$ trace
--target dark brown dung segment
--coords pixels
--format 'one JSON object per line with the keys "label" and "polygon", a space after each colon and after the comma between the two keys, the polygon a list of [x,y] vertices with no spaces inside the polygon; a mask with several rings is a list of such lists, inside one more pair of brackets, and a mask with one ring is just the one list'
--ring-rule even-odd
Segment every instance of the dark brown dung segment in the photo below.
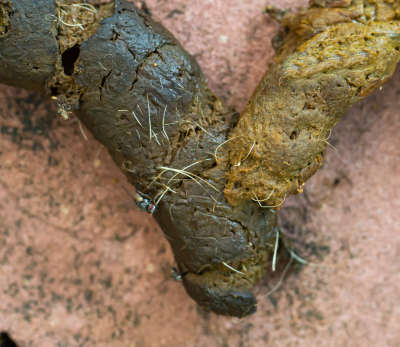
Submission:
{"label": "dark brown dung segment", "polygon": [[0,1],[0,13],[1,17],[0,22],[0,80],[4,83],[19,87],[43,91],[47,81],[54,72],[54,68],[58,53],[58,46],[56,38],[57,32],[57,19],[55,13],[55,6],[53,1],[11,0],[9,1]]}
{"label": "dark brown dung segment", "polygon": [[[79,117],[94,134],[96,138],[106,146],[116,162],[139,191],[151,197],[157,205],[155,215],[173,249],[180,271],[197,275],[187,277],[184,283],[192,297],[197,301],[197,293],[203,292],[198,299],[210,309],[218,309],[218,313],[242,316],[254,311],[255,299],[250,290],[264,272],[270,248],[270,239],[276,224],[276,213],[250,204],[236,207],[229,206],[223,194],[227,161],[222,152],[217,154],[217,147],[226,140],[233,123],[233,114],[223,109],[219,101],[208,89],[198,65],[189,54],[185,52],[168,31],[147,17],[128,2],[117,1],[113,17],[106,18],[95,34],[81,45],[75,77],[82,91],[79,108]],[[231,292],[242,293],[238,296],[252,299],[234,301]],[[225,266],[220,266],[224,263],[238,269],[238,274]],[[227,275],[230,279],[231,287],[224,286]]]}

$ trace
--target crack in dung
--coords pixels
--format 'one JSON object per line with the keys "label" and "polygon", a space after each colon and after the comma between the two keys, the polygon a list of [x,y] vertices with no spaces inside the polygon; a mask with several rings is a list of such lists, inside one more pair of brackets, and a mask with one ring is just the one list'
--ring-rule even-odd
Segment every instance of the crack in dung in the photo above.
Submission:
{"label": "crack in dung", "polygon": [[[152,56],[155,55],[159,56],[162,61],[165,62],[165,61],[162,55],[159,51],[160,50],[165,46],[167,45],[171,45],[171,44],[167,42],[163,42],[153,50],[147,53],[143,58],[138,65],[135,70],[135,77],[131,84],[130,91],[134,91],[136,83],[139,81],[140,70],[141,71],[143,67]],[[132,56],[135,61],[136,61],[136,55],[135,53],[123,39],[119,40],[121,41],[125,44],[128,51]]]}
{"label": "crack in dung", "polygon": [[99,99],[102,100],[103,88],[104,88],[108,78],[110,77],[113,71],[112,68],[107,74],[102,77],[101,83],[99,87]]}

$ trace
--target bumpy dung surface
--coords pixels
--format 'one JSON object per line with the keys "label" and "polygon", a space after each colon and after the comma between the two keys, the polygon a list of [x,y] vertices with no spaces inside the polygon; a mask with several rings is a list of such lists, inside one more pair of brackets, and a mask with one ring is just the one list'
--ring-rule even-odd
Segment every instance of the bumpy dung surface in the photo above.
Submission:
{"label": "bumpy dung surface", "polygon": [[400,27],[398,2],[328,1],[314,1],[314,7],[295,16],[289,13],[281,20],[288,33],[281,43],[276,65],[271,68],[258,87],[246,108],[228,143],[231,167],[224,193],[232,206],[251,199],[263,206],[280,207],[288,194],[301,192],[303,184],[321,165],[332,128],[351,105],[365,97],[384,83],[393,73],[400,58]]}

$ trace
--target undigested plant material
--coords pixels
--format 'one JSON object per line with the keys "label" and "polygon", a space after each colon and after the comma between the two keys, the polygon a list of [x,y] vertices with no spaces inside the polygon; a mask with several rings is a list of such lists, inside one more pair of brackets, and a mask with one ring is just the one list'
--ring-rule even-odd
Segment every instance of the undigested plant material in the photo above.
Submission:
{"label": "undigested plant material", "polygon": [[313,1],[310,8],[297,14],[271,11],[283,24],[276,61],[260,84],[240,118],[232,110],[224,108],[208,87],[198,65],[165,28],[127,2],[119,0],[111,3],[46,0],[35,2],[28,0],[1,0],[0,5],[0,82],[42,92],[55,99],[59,112],[66,118],[73,109],[98,140],[106,146],[117,164],[136,187],[138,205],[155,216],[173,249],[179,273],[187,292],[202,306],[221,314],[243,316],[256,311],[256,301],[252,289],[276,254],[278,230],[275,208],[281,206],[287,194],[301,191],[304,181],[313,174],[321,164],[330,131],[346,109],[386,81],[393,72],[400,57],[399,3],[391,1]]}

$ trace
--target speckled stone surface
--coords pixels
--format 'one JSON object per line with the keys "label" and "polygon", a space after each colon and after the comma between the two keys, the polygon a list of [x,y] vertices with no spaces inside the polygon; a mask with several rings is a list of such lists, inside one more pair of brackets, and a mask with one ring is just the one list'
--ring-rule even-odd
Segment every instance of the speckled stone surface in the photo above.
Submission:
{"label": "speckled stone surface", "polygon": [[[297,261],[291,263],[287,277],[280,283],[287,260],[278,258],[280,272],[262,282],[257,288],[259,304],[257,314],[241,320],[218,316],[200,311],[170,274],[173,258],[166,241],[152,219],[138,211],[123,187],[129,187],[107,153],[73,117],[68,122],[57,118],[52,103],[37,94],[0,85],[0,331],[7,331],[20,346],[128,346],[132,347],[175,346],[399,346],[400,294],[400,136],[400,75],[399,70],[390,82],[360,105],[353,108],[332,134],[325,166],[306,185],[304,194],[288,199],[282,212],[283,232],[292,239],[295,252],[310,264],[304,265]],[[270,42],[277,26],[262,14],[265,0],[231,0],[169,1],[149,0],[145,2],[155,17],[160,19],[198,59],[214,90],[230,104],[242,109],[273,55]],[[274,0],[270,4],[293,7],[301,5],[306,1]]]}

